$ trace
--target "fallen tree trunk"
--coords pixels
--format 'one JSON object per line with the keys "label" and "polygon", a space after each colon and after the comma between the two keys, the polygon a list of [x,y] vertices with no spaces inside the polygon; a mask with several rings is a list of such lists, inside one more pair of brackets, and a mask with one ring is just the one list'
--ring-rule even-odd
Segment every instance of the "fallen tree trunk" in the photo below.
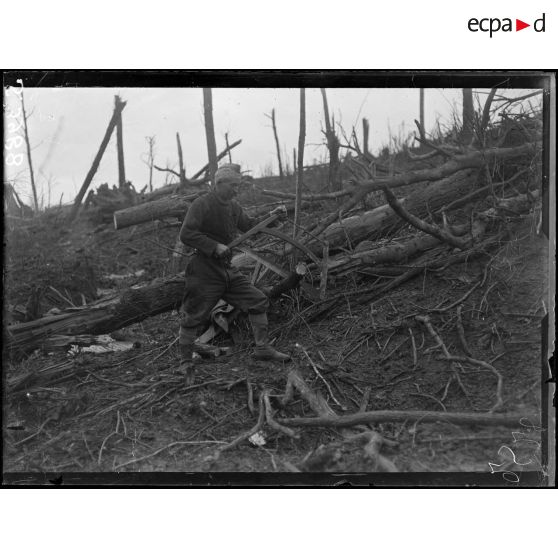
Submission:
{"label": "fallen tree trunk", "polygon": [[[62,314],[46,316],[36,320],[7,327],[7,349],[23,353],[39,348],[53,346],[50,338],[61,335],[74,336],[89,334],[94,335],[108,333],[141,321],[149,317],[173,310],[179,306],[184,295],[184,274],[180,273],[163,279],[157,279],[146,285],[130,288],[117,295],[103,299],[89,305],[73,309],[69,309]],[[288,275],[282,282],[268,290],[267,295],[272,299],[297,286],[303,278],[306,270],[301,267]]]}
{"label": "fallen tree trunk", "polygon": [[158,279],[147,285],[128,289],[121,294],[106,298],[89,305],[74,309],[69,309],[65,313],[53,316],[48,316],[29,322],[18,324],[8,327],[7,345],[9,350],[18,350],[24,352],[40,347],[47,338],[53,335],[73,335],[109,333],[147,318],[174,309],[180,302],[184,292],[184,274],[178,274],[164,279]]}
{"label": "fallen tree trunk", "polygon": [[497,159],[501,161],[516,158],[533,153],[541,147],[541,142],[531,142],[516,147],[506,148],[492,148],[481,151],[469,152],[463,155],[457,155],[452,159],[438,167],[405,172],[398,175],[359,182],[353,195],[334,212],[325,219],[312,231],[313,236],[324,234],[327,240],[329,229],[345,214],[363,200],[369,193],[387,188],[391,189],[418,183],[437,181],[428,187],[435,190],[438,184],[452,182],[452,176],[469,172],[473,169],[480,169]]}
{"label": "fallen tree trunk", "polygon": [[[405,223],[387,203],[362,214],[349,217],[330,225],[323,233],[323,237],[330,243],[330,249],[339,248],[346,244],[348,239],[354,244],[366,239],[376,238],[393,232]],[[419,216],[426,216],[429,211],[433,212],[454,200],[462,197],[471,191],[475,180],[476,171],[463,170],[450,177],[434,183],[399,200],[408,211]],[[310,247],[317,254],[322,247],[316,242],[311,242]]]}
{"label": "fallen tree trunk", "polygon": [[362,424],[377,424],[391,422],[419,421],[424,422],[449,422],[479,426],[517,426],[524,415],[518,414],[464,413],[450,412],[382,410],[356,413],[350,415],[332,416],[306,417],[277,419],[279,423],[286,426],[303,427],[347,427]]}
{"label": "fallen tree trunk", "polygon": [[[354,194],[356,189],[352,189],[345,189],[333,192],[318,194],[310,194],[302,195],[301,198],[304,201],[319,201],[336,199]],[[296,195],[292,193],[265,189],[260,192],[265,196],[282,199],[296,199]]]}
{"label": "fallen tree trunk", "polygon": [[335,273],[344,272],[352,268],[356,268],[364,265],[368,265],[372,266],[394,262],[402,263],[421,253],[441,244],[441,241],[430,235],[423,234],[404,241],[392,241],[376,248],[363,251],[358,251],[353,254],[340,256],[328,262],[328,270]]}
{"label": "fallen tree trunk", "polygon": [[[391,241],[379,246],[374,241],[364,241],[359,244],[354,254],[338,256],[328,262],[328,269],[336,273],[363,265],[375,265],[393,262],[402,263],[442,243],[440,239],[426,233],[419,233],[411,238],[404,241]],[[539,191],[528,191],[527,193],[508,198],[497,200],[492,208],[476,215],[475,221],[471,224],[449,226],[448,232],[455,236],[460,238],[464,237],[463,243],[478,243],[484,234],[488,221],[507,213],[516,214],[524,214],[539,197]]]}
{"label": "fallen tree trunk", "polygon": [[456,155],[450,160],[438,167],[405,172],[395,176],[363,181],[358,184],[359,188],[369,192],[381,190],[386,187],[390,189],[409,185],[420,182],[429,182],[441,180],[465,169],[480,168],[496,160],[506,160],[520,157],[534,151],[543,145],[539,142],[531,142],[519,146],[506,148],[492,148],[474,151],[461,155]]}
{"label": "fallen tree trunk", "polygon": [[168,184],[157,189],[150,193],[143,194],[141,198],[142,203],[152,202],[173,194],[184,195],[197,195],[206,191],[205,188],[209,181],[205,178],[195,180],[187,180],[183,185],[179,182]]}
{"label": "fallen tree trunk", "polygon": [[201,194],[196,193],[187,195],[171,195],[154,201],[141,204],[130,207],[114,212],[114,225],[116,230],[146,222],[170,217],[183,218],[192,201]]}

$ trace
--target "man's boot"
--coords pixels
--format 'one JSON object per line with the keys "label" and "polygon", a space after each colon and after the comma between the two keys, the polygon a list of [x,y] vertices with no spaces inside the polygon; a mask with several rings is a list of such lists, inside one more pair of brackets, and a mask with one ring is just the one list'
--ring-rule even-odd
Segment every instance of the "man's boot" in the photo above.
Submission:
{"label": "man's boot", "polygon": [[196,338],[196,328],[185,328],[181,326],[179,336],[179,347],[180,359],[179,372],[185,375],[186,385],[192,385],[195,380],[195,364],[199,357],[194,351],[194,342]]}
{"label": "man's boot", "polygon": [[250,314],[249,316],[250,322],[252,326],[254,338],[256,346],[253,355],[256,360],[270,360],[282,362],[290,360],[290,356],[288,354],[282,353],[276,350],[269,344],[268,335],[268,322],[266,314]]}

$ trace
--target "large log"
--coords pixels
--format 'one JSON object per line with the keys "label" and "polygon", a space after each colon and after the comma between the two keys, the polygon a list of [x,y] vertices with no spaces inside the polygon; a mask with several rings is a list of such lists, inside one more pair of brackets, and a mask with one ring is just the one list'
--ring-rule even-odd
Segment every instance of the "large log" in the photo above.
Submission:
{"label": "large log", "polygon": [[[385,204],[364,213],[346,218],[329,226],[323,233],[324,239],[328,241],[331,248],[337,248],[345,245],[348,238],[354,244],[366,239],[377,238],[394,231],[405,223],[392,209],[389,204]],[[400,199],[404,207],[412,213],[420,217],[428,216],[428,211],[433,212],[454,200],[462,197],[471,191],[474,185],[477,171],[473,170],[462,170],[451,176],[431,184]],[[321,248],[318,243],[312,243],[313,252],[317,253]]]}
{"label": "large log", "polygon": [[[431,235],[423,233],[419,233],[402,240],[396,240],[380,243],[369,241],[364,241],[359,244],[353,254],[340,254],[328,261],[328,271],[341,276],[356,268],[381,265],[392,263],[404,263],[441,244],[441,240]],[[456,237],[465,237],[472,244],[477,244],[482,240],[489,226],[490,221],[510,213],[516,215],[526,213],[539,198],[540,194],[536,189],[513,197],[496,200],[494,206],[478,214],[473,222],[449,227],[449,231]]]}
{"label": "large log", "polygon": [[143,194],[141,200],[144,203],[151,202],[170,195],[192,195],[194,194],[199,195],[205,192],[208,179],[204,178],[194,180],[186,180],[185,185],[179,182],[168,184],[156,189],[152,192]]}
{"label": "large log", "polygon": [[153,201],[129,207],[115,212],[114,215],[114,225],[117,230],[134,225],[167,217],[172,217],[183,218],[192,200],[199,196],[199,193],[186,195],[172,195]]}
{"label": "large log", "polygon": [[[430,235],[425,234],[421,234],[403,241],[393,241],[365,250],[360,250],[348,255],[342,254],[333,259],[328,262],[328,271],[335,273],[345,272],[351,269],[363,266],[371,266],[395,262],[404,262],[423,252],[441,244],[440,240]],[[366,243],[362,243],[362,249]]]}
{"label": "large log", "polygon": [[41,346],[45,339],[53,335],[75,335],[108,333],[158,314],[171,310],[180,304],[184,291],[184,274],[178,274],[167,278],[158,279],[143,287],[132,287],[117,295],[102,299],[92,304],[74,309],[69,309],[62,314],[48,316],[29,322],[18,324],[8,327],[7,344],[9,350],[29,351]]}
{"label": "large log", "polygon": [[492,148],[484,150],[471,151],[461,155],[457,155],[445,163],[435,168],[408,171],[398,175],[364,181],[358,183],[354,194],[312,230],[312,234],[316,236],[321,234],[340,220],[342,216],[366,198],[369,193],[386,188],[390,189],[420,183],[435,181],[443,182],[449,177],[467,169],[481,169],[497,160],[501,161],[518,158],[535,153],[542,147],[541,141],[536,141],[509,148]]}
{"label": "large log", "polygon": [[[184,274],[180,273],[166,278],[157,279],[146,285],[130,288],[117,295],[105,298],[88,305],[73,309],[68,309],[62,314],[48,316],[32,321],[7,327],[7,350],[26,353],[43,346],[52,346],[50,339],[54,336],[68,335],[72,336],[88,334],[95,335],[108,333],[141,321],[149,317],[173,310],[179,306],[184,295]],[[271,298],[276,298],[282,293],[297,286],[302,279],[306,270],[301,267],[294,271],[277,285],[265,293]]]}

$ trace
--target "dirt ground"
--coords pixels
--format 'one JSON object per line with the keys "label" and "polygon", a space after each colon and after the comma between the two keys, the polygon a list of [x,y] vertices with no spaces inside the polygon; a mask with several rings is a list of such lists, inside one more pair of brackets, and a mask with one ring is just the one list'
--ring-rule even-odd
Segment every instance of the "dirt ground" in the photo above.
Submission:
{"label": "dirt ground", "polygon": [[[518,413],[526,418],[516,428],[467,426],[444,421],[429,423],[419,420],[374,425],[374,429],[392,443],[381,452],[401,472],[507,472],[512,485],[524,470],[539,470],[541,390],[541,318],[546,314],[548,240],[536,233],[533,219],[523,219],[512,231],[512,240],[486,256],[433,273],[428,272],[405,283],[376,302],[358,306],[340,304],[329,318],[310,324],[296,318],[301,302],[297,294],[285,296],[273,303],[270,316],[276,346],[293,354],[291,365],[260,363],[251,359],[251,341],[246,323],[241,320],[234,339],[221,337],[216,344],[232,346],[232,355],[204,360],[198,367],[197,384],[188,388],[177,370],[178,354],[176,340],[179,321],[175,312],[153,317],[118,332],[119,338],[134,342],[128,351],[97,354],[86,352],[43,354],[37,351],[24,360],[4,358],[4,379],[65,363],[60,381],[42,387],[40,381],[14,393],[4,393],[3,441],[4,472],[50,472],[54,473],[186,471],[191,472],[282,472],[313,470],[305,459],[319,447],[340,441],[339,431],[329,428],[299,428],[296,440],[265,426],[262,446],[246,441],[218,455],[215,450],[251,428],[257,420],[257,394],[264,389],[283,394],[290,365],[299,369],[312,389],[319,390],[338,414],[378,410]],[[67,296],[79,302],[78,290],[89,301],[91,290],[120,288],[137,280],[111,281],[102,276],[145,270],[144,280],[167,274],[177,228],[152,224],[115,232],[109,226],[96,228],[85,223],[72,232],[46,226],[26,245],[14,231],[12,248],[8,244],[8,301],[27,300],[33,282],[22,280],[30,263],[22,246],[35,245],[35,264],[70,260],[90,262],[92,273],[83,272],[76,293],[68,289]],[[443,358],[434,338],[414,316],[430,314],[431,323],[452,355],[465,355],[457,331],[456,301],[470,292],[462,304],[462,319],[466,341],[473,358],[491,364],[501,376],[501,403],[497,397],[498,376],[482,366],[467,363],[451,364]],[[370,472],[369,466],[357,452],[345,451],[316,470],[334,472]],[[276,409],[276,418],[312,415],[306,403],[297,399],[284,409]],[[355,285],[339,282],[330,288],[331,296]],[[319,378],[303,351],[295,345],[302,345],[321,373]],[[44,310],[63,301],[43,297]],[[256,405],[255,413],[249,409],[249,390]],[[355,276],[357,288],[367,278]]]}

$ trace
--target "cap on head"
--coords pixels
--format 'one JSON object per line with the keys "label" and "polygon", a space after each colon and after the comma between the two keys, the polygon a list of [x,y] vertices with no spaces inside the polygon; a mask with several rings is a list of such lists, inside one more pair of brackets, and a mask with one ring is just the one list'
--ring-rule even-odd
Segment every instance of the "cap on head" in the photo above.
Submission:
{"label": "cap on head", "polygon": [[221,166],[215,173],[215,182],[216,186],[220,181],[236,180],[240,181],[242,177],[240,169],[240,165],[236,164],[229,163]]}

